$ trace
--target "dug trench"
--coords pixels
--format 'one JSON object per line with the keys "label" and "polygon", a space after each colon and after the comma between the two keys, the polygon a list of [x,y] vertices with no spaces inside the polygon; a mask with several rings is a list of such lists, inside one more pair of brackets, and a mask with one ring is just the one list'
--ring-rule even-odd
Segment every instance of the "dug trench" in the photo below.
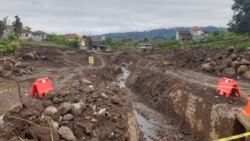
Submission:
{"label": "dug trench", "polygon": [[[244,99],[236,97],[225,98],[217,94],[214,88],[207,87],[203,82],[213,82],[220,79],[210,75],[171,66],[162,66],[166,56],[162,54],[147,55],[138,53],[130,53],[124,52],[103,54],[70,49],[60,49],[49,47],[25,47],[18,56],[1,56],[3,61],[3,65],[12,63],[18,69],[16,65],[22,63],[26,65],[25,69],[20,69],[28,72],[6,70],[8,74],[21,82],[23,94],[29,93],[30,86],[35,79],[39,77],[49,76],[53,81],[55,89],[55,93],[50,96],[43,99],[32,99],[26,94],[23,99],[25,108],[21,108],[16,106],[10,110],[6,109],[18,101],[16,92],[1,96],[1,113],[5,113],[4,118],[0,117],[0,125],[3,124],[0,129],[0,140],[38,140],[45,141],[49,140],[53,137],[54,141],[62,139],[67,140],[102,141],[120,141],[124,140],[133,141],[174,141],[178,140],[193,141],[206,141],[245,132],[246,130],[238,119],[236,115],[240,114],[245,101]],[[4,75],[5,78],[1,79],[1,87],[13,86],[14,81],[8,78]],[[93,55],[96,61],[94,66],[89,66],[87,61],[88,55]],[[49,121],[52,121],[53,131],[50,127]],[[30,71],[29,66],[35,66],[35,68]]]}
{"label": "dug trench", "polygon": [[176,128],[171,128],[181,136],[174,136],[168,132],[158,133],[158,138],[169,140],[206,141],[216,139],[246,132],[245,127],[237,120],[237,115],[241,113],[244,101],[238,97],[224,98],[218,95],[215,90],[204,85],[202,82],[198,83],[194,83],[191,81],[186,79],[182,79],[176,70],[171,70],[178,75],[173,75],[173,73],[165,73],[169,71],[160,71],[156,69],[153,69],[138,67],[131,69],[133,70],[126,83],[129,88],[135,93],[134,100],[135,101],[142,103],[153,109],[162,115],[168,120],[168,124]]}

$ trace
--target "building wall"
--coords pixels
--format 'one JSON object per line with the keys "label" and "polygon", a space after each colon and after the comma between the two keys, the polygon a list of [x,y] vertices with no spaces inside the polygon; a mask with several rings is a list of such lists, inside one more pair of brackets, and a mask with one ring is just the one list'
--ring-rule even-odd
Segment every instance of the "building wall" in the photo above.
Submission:
{"label": "building wall", "polygon": [[180,40],[178,41],[182,40],[180,38],[179,31],[177,31],[176,34],[176,40]]}
{"label": "building wall", "polygon": [[30,33],[22,33],[20,37],[21,40],[25,40],[32,39],[32,34]]}

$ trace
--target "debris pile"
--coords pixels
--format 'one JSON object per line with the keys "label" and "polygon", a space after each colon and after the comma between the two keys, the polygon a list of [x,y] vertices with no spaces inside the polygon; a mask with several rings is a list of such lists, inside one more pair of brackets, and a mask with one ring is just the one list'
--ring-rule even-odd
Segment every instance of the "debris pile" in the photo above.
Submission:
{"label": "debris pile", "polygon": [[23,97],[24,105],[23,109],[20,105],[15,107],[20,107],[22,108],[13,108],[16,110],[10,110],[4,117],[4,126],[0,129],[1,133],[0,138],[7,140],[14,140],[18,138],[25,139],[31,139],[43,141],[47,141],[53,139],[55,141],[63,140],[70,141],[82,140],[83,141],[101,141],[105,140],[124,141],[128,140],[128,115],[132,110],[129,100],[123,92],[113,82],[99,82],[95,84],[86,79],[82,79],[68,89],[69,90],[56,93],[52,93],[45,95],[42,99]]}
{"label": "debris pile", "polygon": [[236,51],[233,47],[229,47],[226,52],[222,53],[218,52],[218,53],[213,55],[212,57],[208,57],[204,62],[201,67],[202,71],[208,72],[211,73],[216,73],[216,74],[225,76],[229,77],[238,76],[242,76],[246,79],[250,80],[250,50],[246,50],[245,52],[239,54]]}
{"label": "debris pile", "polygon": [[36,70],[37,69],[33,66],[28,65],[28,64],[23,62],[23,61],[20,60],[22,59],[16,59],[13,57],[0,57],[0,77],[9,78],[10,78],[14,75],[15,76],[22,76],[31,74],[32,72]]}

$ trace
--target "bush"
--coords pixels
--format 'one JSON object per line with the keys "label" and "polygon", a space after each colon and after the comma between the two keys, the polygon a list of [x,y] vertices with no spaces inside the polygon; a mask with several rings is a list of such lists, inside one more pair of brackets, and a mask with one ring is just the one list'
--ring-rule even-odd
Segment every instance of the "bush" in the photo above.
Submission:
{"label": "bush", "polygon": [[0,53],[4,53],[7,52],[7,47],[4,45],[0,45]]}
{"label": "bush", "polygon": [[14,42],[10,42],[7,46],[9,51],[14,52],[15,52],[19,51],[20,47],[21,47],[19,42],[13,41]]}

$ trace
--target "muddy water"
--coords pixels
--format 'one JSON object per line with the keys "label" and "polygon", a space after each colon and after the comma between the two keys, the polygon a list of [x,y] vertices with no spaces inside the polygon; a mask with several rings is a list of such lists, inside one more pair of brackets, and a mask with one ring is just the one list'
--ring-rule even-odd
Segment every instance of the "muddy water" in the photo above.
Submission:
{"label": "muddy water", "polygon": [[118,75],[117,80],[117,85],[121,88],[126,88],[126,85],[125,84],[127,79],[130,74],[130,72],[127,68],[123,67],[122,68],[122,74]]}
{"label": "muddy water", "polygon": [[[140,131],[141,132],[143,133],[144,140],[147,141],[153,141],[153,138],[156,136],[158,127],[157,126],[157,125],[152,122],[145,117],[134,108],[134,113],[136,117],[137,121],[139,125]],[[118,86],[122,89],[127,89],[125,90],[130,91],[126,86],[125,84],[127,79],[130,74],[130,72],[127,68],[123,67],[122,68],[122,74],[121,74],[117,77],[117,81],[116,82]]]}

